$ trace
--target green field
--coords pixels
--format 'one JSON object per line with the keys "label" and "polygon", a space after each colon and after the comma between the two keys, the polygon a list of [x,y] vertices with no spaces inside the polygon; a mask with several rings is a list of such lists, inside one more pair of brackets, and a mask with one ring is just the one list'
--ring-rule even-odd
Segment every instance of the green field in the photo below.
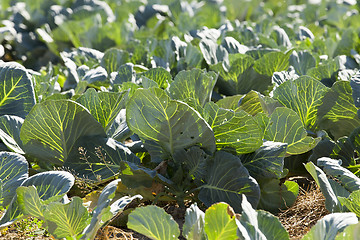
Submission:
{"label": "green field", "polygon": [[[0,238],[18,238],[37,237],[61,239],[95,239],[110,228],[127,236],[162,240],[179,239],[249,239],[254,240],[275,239],[358,239],[360,210],[360,13],[360,4],[350,0],[294,1],[197,0],[0,0]],[[302,223],[290,226],[293,217]],[[306,205],[315,210],[307,213]]]}

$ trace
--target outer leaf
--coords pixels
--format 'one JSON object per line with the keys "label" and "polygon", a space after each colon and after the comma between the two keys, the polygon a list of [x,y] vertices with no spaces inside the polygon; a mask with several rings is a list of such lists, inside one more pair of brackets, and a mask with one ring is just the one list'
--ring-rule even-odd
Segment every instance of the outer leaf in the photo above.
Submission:
{"label": "outer leaf", "polygon": [[54,202],[49,204],[46,209],[44,213],[45,221],[48,226],[48,231],[54,236],[59,239],[62,238],[72,238],[76,236],[81,233],[86,226],[89,215],[87,209],[83,206],[83,202],[81,198],[77,197],[73,197],[71,202],[67,204],[63,204],[59,202]]}
{"label": "outer leaf", "polygon": [[341,160],[336,160],[325,157],[323,157],[317,160],[317,162],[318,166],[321,167],[326,174],[334,177],[337,178],[343,187],[350,192],[357,191],[355,190],[360,190],[360,180],[357,176],[347,169],[341,166]]}
{"label": "outer leaf", "polygon": [[98,203],[92,214],[92,218],[90,224],[85,228],[83,232],[84,234],[81,239],[85,240],[90,239],[94,239],[96,234],[99,229],[113,217],[118,213],[124,209],[131,201],[137,198],[143,198],[139,195],[131,197],[126,196],[119,199],[114,202],[110,205],[111,202],[115,195],[115,191],[117,190],[118,185],[121,181],[120,178],[109,183],[102,191],[98,199]]}
{"label": "outer leaf", "polygon": [[179,226],[178,225],[169,214],[166,213],[163,209],[152,205],[148,205],[150,206],[136,208],[129,216],[127,226],[131,229],[140,233],[152,239],[159,240],[166,240],[177,239],[180,234]]}
{"label": "outer leaf", "polygon": [[99,66],[100,67],[93,68],[87,71],[83,77],[82,80],[87,82],[90,86],[97,85],[104,86],[102,85],[108,86],[108,82],[107,81],[108,75],[106,71],[103,67]]}
{"label": "outer leaf", "polygon": [[[354,148],[358,151],[360,151],[360,145],[356,143],[358,142],[356,135],[357,136],[359,136],[358,131],[360,128],[358,128],[353,131],[349,137],[343,137],[338,139],[334,147],[332,147],[332,152],[329,156],[333,159],[341,159],[342,161],[342,167],[346,167],[350,165],[355,165],[356,163],[355,164]],[[331,144],[327,144],[330,145],[331,147]]]}
{"label": "outer leaf", "polygon": [[163,184],[167,183],[168,184],[172,184],[172,181],[164,177],[155,170],[152,170],[148,168],[140,166],[136,164],[129,162],[123,162],[125,161],[121,162],[121,177],[123,184],[130,188],[134,189],[139,188],[141,189],[145,187],[147,188],[151,188],[154,182],[159,182]]}
{"label": "outer leaf", "polygon": [[360,223],[356,223],[358,224],[352,224],[346,227],[345,228],[343,231],[336,236],[335,240],[353,240],[357,238],[360,234]]}
{"label": "outer leaf", "polygon": [[[46,200],[52,197],[62,195],[67,193],[73,185],[75,180],[73,176],[70,173],[62,171],[46,171],[48,172],[39,173],[30,177],[23,182],[20,186],[35,186],[38,194],[42,200]],[[0,227],[4,227],[10,225],[15,221],[22,216],[17,200],[17,196],[15,195],[10,205],[0,220]]]}
{"label": "outer leaf", "polygon": [[310,77],[306,76],[302,76],[294,80],[290,80],[285,82],[275,89],[274,94],[274,98],[280,102],[283,105],[295,111],[299,116],[305,128],[314,131],[316,127],[317,115],[317,111],[319,107],[323,102],[322,99],[328,89],[320,82]]}
{"label": "outer leaf", "polygon": [[82,177],[97,181],[101,180],[105,180],[118,174],[120,170],[120,163],[123,161],[133,162],[139,164],[141,160],[126,147],[120,143],[110,138],[107,139],[96,136],[97,137],[86,137],[80,138],[74,146],[72,151],[70,152],[68,160],[65,161],[64,166],[75,171],[77,173]]}
{"label": "outer leaf", "polygon": [[228,53],[226,49],[222,46],[217,44],[213,41],[209,39],[202,39],[199,44],[200,48],[201,51],[205,60],[208,65],[213,65],[218,63],[222,61],[228,61]]}
{"label": "outer leaf", "polygon": [[61,91],[60,86],[58,82],[56,81],[59,79],[59,75],[54,76],[54,72],[55,68],[53,66],[51,62],[50,62],[46,69],[46,72],[42,72],[41,76],[36,74],[32,75],[32,79],[33,81],[35,94],[37,102],[39,102],[52,95]]}
{"label": "outer leaf", "polygon": [[350,85],[352,89],[352,95],[354,102],[355,106],[358,108],[360,108],[360,71],[357,71],[355,75],[353,75],[350,79]]}
{"label": "outer leaf", "polygon": [[325,85],[328,87],[331,87],[332,85],[336,80],[335,73],[338,69],[338,68],[337,64],[333,61],[329,62],[330,63],[320,65],[317,67],[312,68],[308,69],[307,74],[307,75],[312,77],[320,81]]}
{"label": "outer leaf", "polygon": [[260,112],[263,112],[262,104],[264,104],[261,98],[261,94],[255,91],[251,91],[245,95],[238,103],[239,107],[239,109],[243,110],[249,114],[253,116]]}
{"label": "outer leaf", "polygon": [[239,54],[237,58],[230,63],[230,67],[228,70],[224,67],[222,63],[215,65],[211,66],[211,69],[219,73],[219,79],[217,84],[221,93],[228,95],[245,94],[252,90],[255,90],[261,92],[265,91],[271,83],[270,84],[270,79],[268,76],[262,75],[255,71],[252,67],[254,63],[254,59],[247,55],[243,55]]}
{"label": "outer leaf", "polygon": [[247,200],[245,196],[242,201],[242,209],[243,209],[240,220],[239,227],[239,232],[241,236],[245,239],[251,239],[266,240],[271,239],[276,240],[278,239],[285,240],[289,239],[289,235],[281,223],[278,218],[267,212],[260,210],[254,210],[251,205]]}
{"label": "outer leaf", "polygon": [[[333,151],[333,149],[336,147],[340,147],[329,137],[328,137],[325,131],[322,131],[317,133],[318,137],[321,132],[325,135],[323,135],[321,141],[317,144],[315,148],[312,149],[312,152],[308,159],[308,161],[316,162],[318,158],[326,156],[324,157],[326,157],[330,156]],[[336,158],[338,157],[334,157],[332,158]]]}
{"label": "outer leaf", "polygon": [[184,163],[188,171],[186,171],[188,175],[189,176],[195,179],[195,181],[200,181],[206,174],[206,167],[207,161],[209,157],[203,150],[196,146],[194,146],[187,150],[180,150],[175,153],[173,157],[173,160],[177,163]]}
{"label": "outer leaf", "polygon": [[263,137],[266,129],[269,123],[270,119],[265,113],[258,113],[255,117],[254,115],[254,120],[258,125],[258,126],[262,133],[262,137]]}
{"label": "outer leaf", "polygon": [[169,91],[171,99],[181,100],[183,101],[189,98],[196,99],[197,103],[203,106],[211,99],[211,95],[217,79],[217,75],[213,72],[202,71],[199,69],[191,69],[193,70],[179,72],[176,76],[173,83],[171,85]]}
{"label": "outer leaf", "polygon": [[303,240],[334,239],[338,233],[343,231],[347,226],[358,223],[358,219],[354,213],[333,213],[326,216],[319,220],[303,238]]}
{"label": "outer leaf", "polygon": [[0,62],[0,116],[6,114],[11,115],[15,115],[24,118],[35,104],[35,95],[31,77],[24,67],[17,63],[13,62],[8,63]]}
{"label": "outer leaf", "polygon": [[338,199],[342,205],[346,206],[350,211],[354,213],[359,217],[360,217],[360,190],[356,190],[350,194],[348,198],[340,197],[338,197]]}
{"label": "outer leaf", "polygon": [[253,153],[241,156],[241,160],[243,164],[248,170],[251,176],[258,180],[265,178],[281,178],[283,170],[284,158],[286,153],[287,145],[286,143],[280,143],[276,142],[266,141],[262,146]]}
{"label": "outer leaf", "polygon": [[240,44],[237,40],[232,37],[225,37],[222,42],[222,46],[224,46],[227,51],[232,54],[241,53],[241,54],[245,54],[248,49],[249,51],[249,48],[247,46]]}
{"label": "outer leaf", "polygon": [[259,128],[257,123],[253,119],[253,118],[243,111],[236,112],[236,113],[231,110],[224,109],[220,108],[214,103],[210,103],[205,106],[205,112],[206,118],[208,122],[213,129],[216,140],[216,144],[218,149],[228,149],[234,151],[238,154],[250,153],[259,148],[262,144],[262,134]]}
{"label": "outer leaf", "polygon": [[186,48],[186,53],[184,61],[186,62],[189,67],[197,68],[201,67],[201,64],[203,60],[203,56],[199,49],[197,47],[190,44],[188,44]]}
{"label": "outer leaf", "polygon": [[294,204],[297,198],[299,192],[299,188],[298,183],[290,181],[286,181],[282,183],[277,179],[264,179],[259,182],[261,191],[261,196],[258,208],[265,209],[263,210],[269,211],[274,214],[278,213],[280,209],[282,210],[288,208]]}
{"label": "outer leaf", "polygon": [[80,137],[87,136],[93,136],[97,135],[105,137],[105,133],[102,127],[91,115],[84,107],[79,104],[69,100],[49,100],[36,105],[31,111],[25,121],[21,129],[20,137],[23,142],[26,153],[43,161],[48,163],[49,161],[58,165],[62,165],[67,158],[75,143]]}
{"label": "outer leaf", "polygon": [[205,220],[205,213],[198,208],[196,203],[195,203],[190,206],[190,207],[186,209],[185,218],[185,222],[183,226],[183,231],[182,235],[188,239],[199,240],[204,240],[206,239],[204,230]]}
{"label": "outer leaf", "polygon": [[207,239],[212,240],[217,240],[226,239],[233,240],[237,239],[237,227],[235,218],[235,214],[229,205],[225,203],[218,203],[211,206],[206,210],[205,215],[205,225],[204,229],[207,236]]}
{"label": "outer leaf", "polygon": [[[342,69],[337,72],[337,79],[343,81],[350,81],[350,84],[352,87],[353,88],[351,80],[351,78],[357,74],[357,70],[353,69],[344,68],[346,69]],[[346,61],[347,59],[348,58],[344,56]],[[351,60],[353,60],[352,57]],[[344,64],[345,66],[346,62]],[[354,88],[353,91],[355,91]],[[339,61],[341,61],[340,59]],[[354,100],[355,102],[355,99]]]}
{"label": "outer leaf", "polygon": [[73,175],[67,172],[63,171],[46,171],[48,172],[43,172],[32,176],[24,181],[20,186],[35,186],[39,195],[42,200],[46,200],[54,196],[61,195],[66,193],[70,190],[74,183],[74,179]]}
{"label": "outer leaf", "polygon": [[243,194],[245,194],[253,206],[256,207],[260,197],[260,191],[257,183],[249,174],[246,168],[242,164],[239,158],[229,153],[221,151],[217,151],[213,161],[208,163],[208,169],[206,177],[206,183],[202,186],[198,197],[206,206],[210,206],[214,203],[222,201],[231,205],[237,213],[241,211],[241,202]]}
{"label": "outer leaf", "polygon": [[351,165],[356,165],[357,154],[360,150],[360,127],[354,129],[348,138],[346,137],[340,138],[338,141],[338,148],[334,148],[333,153],[333,158],[340,159],[345,162],[341,165],[347,164],[344,166]]}
{"label": "outer leaf", "polygon": [[22,186],[16,189],[17,196],[17,201],[22,214],[38,218],[39,219],[44,220],[44,212],[46,207],[44,203],[40,198],[38,194],[35,186],[31,186],[27,187]]}
{"label": "outer leaf", "polygon": [[326,130],[336,139],[337,139],[343,136],[347,136],[356,128],[360,126],[360,120],[357,114],[357,110],[354,104],[352,96],[352,90],[349,81],[337,81],[332,87],[325,95],[323,99],[323,103],[320,107],[318,111],[319,127]]}
{"label": "outer leaf", "polygon": [[334,52],[334,55],[332,56],[343,55],[349,55],[350,51],[355,48],[356,45],[359,40],[359,39],[358,35],[354,33],[354,31],[350,28],[346,29],[344,29],[341,40],[339,41],[337,46]]}
{"label": "outer leaf", "polygon": [[172,100],[160,89],[138,89],[129,101],[127,105],[127,121],[129,128],[142,139],[146,148],[152,156],[152,161],[159,161],[168,157],[178,150],[187,148],[194,145],[200,145],[203,149],[212,153],[215,149],[215,140],[211,128],[201,117],[197,112],[187,105],[181,102]]}
{"label": "outer leaf", "polygon": [[317,184],[320,188],[322,192],[325,197],[325,203],[326,209],[330,211],[330,212],[341,211],[342,209],[341,205],[337,198],[337,196],[348,197],[350,193],[344,188],[339,184],[331,179],[328,179],[326,175],[320,168],[316,166],[311,162],[310,162],[305,165],[305,167],[307,170],[312,176]]}
{"label": "outer leaf", "polygon": [[234,117],[235,113],[236,112],[227,109],[221,108],[216,104],[212,102],[209,102],[204,108],[204,113],[206,121],[207,121],[212,128],[214,128],[221,125],[225,123],[229,120]]}
{"label": "outer leaf", "polygon": [[289,80],[294,80],[298,78],[299,76],[294,72],[296,71],[282,71],[280,72],[274,72],[271,79],[272,82],[276,87]]}
{"label": "outer leaf", "polygon": [[136,78],[136,74],[134,70],[134,65],[130,63],[126,63],[128,64],[124,64],[119,67],[118,66],[117,74],[116,74],[114,79],[110,82],[114,85],[115,84],[121,84],[125,82],[130,82],[135,83]]}
{"label": "outer leaf", "polygon": [[28,176],[28,163],[24,157],[20,155],[15,153],[5,152],[0,152],[0,183],[2,191],[2,195],[0,195],[0,206],[5,207],[10,204],[11,201],[16,192],[17,187],[21,185],[21,184]]}
{"label": "outer leaf", "polygon": [[126,139],[132,135],[132,133],[127,125],[126,120],[126,109],[121,109],[119,113],[115,118],[113,122],[107,132],[107,135],[112,138],[116,140],[121,142],[126,140]]}
{"label": "outer leaf", "polygon": [[[120,198],[113,202],[110,206],[110,212],[112,213],[112,217],[114,217],[122,211],[124,210],[124,208],[134,200],[137,199],[141,200],[143,197],[140,195],[136,195],[131,197],[129,196],[125,196]],[[102,220],[104,220],[103,218]]]}
{"label": "outer leaf", "polygon": [[281,72],[279,71],[287,70],[289,66],[289,59],[291,52],[291,51],[285,54],[281,52],[275,52],[275,51],[266,54],[259,59],[255,61],[254,66],[254,70],[261,74],[266,75],[271,77],[272,76],[274,72]]}
{"label": "outer leaf", "polygon": [[307,39],[308,38],[312,43],[314,39],[315,38],[313,33],[307,28],[303,26],[299,26],[299,30],[298,35],[299,40],[303,41]]}
{"label": "outer leaf", "polygon": [[141,79],[141,81],[143,88],[147,89],[150,88],[157,88],[159,87],[158,83],[153,80],[150,79],[144,76],[142,76]]}
{"label": "outer leaf", "polygon": [[227,96],[223,98],[216,102],[216,103],[220,108],[229,109],[236,111],[239,107],[239,103],[240,101],[243,97],[243,95],[235,95],[233,96]]}
{"label": "outer leaf", "polygon": [[151,69],[145,72],[140,74],[140,76],[143,76],[148,78],[156,82],[160,88],[164,89],[168,88],[168,85],[172,82],[172,78],[170,73],[163,68],[151,68]]}
{"label": "outer leaf", "polygon": [[320,138],[315,139],[311,137],[307,136],[307,133],[300,119],[296,113],[292,110],[287,108],[279,107],[274,110],[270,117],[270,121],[265,131],[264,138],[270,141],[288,143],[287,152],[289,154],[298,154],[306,152],[315,147]]}
{"label": "outer leaf", "polygon": [[111,49],[106,50],[102,59],[101,60],[101,66],[105,68],[108,74],[115,72],[119,70],[120,66],[128,62],[129,58],[129,53],[125,51],[119,49],[113,48],[109,48]]}
{"label": "outer leaf", "polygon": [[100,122],[104,129],[107,131],[116,117],[119,113],[122,108],[125,108],[125,102],[124,93],[120,94],[121,93],[105,92],[96,92],[93,88],[89,88],[83,95],[79,97],[76,101],[82,105],[87,108],[97,121]]}
{"label": "outer leaf", "polygon": [[278,46],[291,47],[292,45],[292,43],[291,43],[288,35],[284,29],[278,26],[274,26],[270,35],[270,37],[274,39],[276,42]]}
{"label": "outer leaf", "polygon": [[69,58],[76,63],[77,66],[85,65],[89,67],[90,68],[96,67],[100,62],[104,55],[105,54],[95,49],[90,48],[86,47],[78,47],[73,51],[69,53],[67,52],[62,52],[62,54]]}
{"label": "outer leaf", "polygon": [[300,75],[306,75],[307,70],[316,66],[316,61],[314,57],[309,52],[305,51],[298,51],[300,52],[293,51],[291,56],[290,57],[290,65],[292,65],[295,69],[296,73]]}
{"label": "outer leaf", "polygon": [[78,83],[79,83],[79,77],[77,71],[77,67],[74,61],[69,58],[64,56],[64,54],[61,54],[61,56],[64,62],[64,64],[67,68],[68,72],[68,76],[64,84],[63,85],[63,89],[66,90],[74,89],[76,88]]}
{"label": "outer leaf", "polygon": [[4,115],[0,117],[0,138],[5,145],[11,150],[17,153],[21,154],[25,154],[22,148],[22,142],[20,139],[20,130],[22,125],[24,121],[25,120],[21,118],[16,116],[6,115]]}

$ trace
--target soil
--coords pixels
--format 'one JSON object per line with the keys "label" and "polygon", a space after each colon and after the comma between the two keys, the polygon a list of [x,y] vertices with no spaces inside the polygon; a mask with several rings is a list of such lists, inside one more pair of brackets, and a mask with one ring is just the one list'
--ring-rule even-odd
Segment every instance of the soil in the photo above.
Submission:
{"label": "soil", "polygon": [[[286,210],[281,212],[277,215],[279,219],[289,233],[290,239],[295,240],[302,238],[318,220],[329,213],[325,208],[325,199],[315,183],[306,179],[292,179],[299,183],[300,187],[299,195],[294,205]],[[45,233],[36,223],[28,229],[22,229],[24,228],[21,224],[17,223],[4,230],[0,231],[0,240],[26,240],[31,239],[35,240],[42,239],[55,239]],[[108,240],[112,239],[127,240],[145,240],[150,239],[131,230],[123,228],[123,229],[111,226],[107,226],[98,232],[95,240]],[[184,220],[185,208],[180,208],[173,205],[164,205],[163,208],[170,214],[171,214],[181,227]],[[21,232],[18,228],[22,228]],[[29,225],[29,219],[27,223]]]}

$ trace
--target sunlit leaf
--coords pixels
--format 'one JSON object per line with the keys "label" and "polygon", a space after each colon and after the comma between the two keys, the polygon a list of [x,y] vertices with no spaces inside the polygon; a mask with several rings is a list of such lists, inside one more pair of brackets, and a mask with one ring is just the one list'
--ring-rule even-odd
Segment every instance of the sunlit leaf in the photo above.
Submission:
{"label": "sunlit leaf", "polygon": [[302,76],[294,80],[290,80],[285,82],[275,89],[274,94],[274,99],[278,100],[281,104],[295,111],[299,116],[305,128],[314,131],[316,127],[317,117],[317,111],[319,107],[323,102],[323,97],[328,89],[320,82],[310,77],[306,76]]}
{"label": "sunlit leaf", "polygon": [[25,120],[20,133],[20,137],[23,143],[24,147],[26,153],[43,161],[46,163],[50,162],[61,166],[67,158],[75,143],[80,137],[87,136],[93,136],[97,135],[105,137],[105,133],[100,123],[98,123],[84,107],[79,104],[69,100],[50,100],[48,101],[44,101],[39,104],[35,105],[31,112]]}
{"label": "sunlit leaf", "polygon": [[199,114],[186,104],[175,100],[171,100],[162,89],[154,89],[138,89],[128,103],[126,107],[127,111],[127,121],[129,128],[142,139],[147,149],[153,157],[153,161],[159,161],[158,157],[162,159],[174,154],[177,149],[184,149],[194,145],[200,145],[205,151],[214,152],[215,148],[215,141],[211,128]]}
{"label": "sunlit leaf", "polygon": [[298,154],[306,152],[312,149],[320,141],[320,137],[315,139],[307,135],[307,133],[299,117],[293,110],[283,107],[279,107],[271,114],[269,123],[265,131],[264,138],[270,141],[288,143],[287,152],[289,154]]}
{"label": "sunlit leaf", "polygon": [[205,215],[205,224],[204,228],[207,236],[207,239],[211,240],[215,240],[226,239],[233,240],[237,239],[237,227],[235,219],[235,214],[229,205],[225,203],[218,203],[211,206],[206,210]]}
{"label": "sunlit leaf", "polygon": [[0,183],[2,191],[2,195],[0,195],[0,206],[5,207],[10,204],[11,201],[16,192],[17,187],[21,185],[21,184],[28,176],[28,163],[25,158],[21,155],[15,153],[5,152],[0,152]]}
{"label": "sunlit leaf", "polygon": [[210,125],[214,132],[215,137],[216,141],[216,145],[218,149],[227,149],[235,152],[239,154],[248,153],[252,152],[257,149],[262,145],[262,134],[257,124],[250,115],[243,111],[235,112],[231,110],[223,109],[211,102],[206,105],[204,109],[205,113],[205,117]]}
{"label": "sunlit leaf", "polygon": [[0,116],[5,114],[10,115],[15,115],[24,118],[29,112],[35,103],[35,94],[32,82],[31,77],[24,67],[17,63],[13,62],[8,63],[0,62]]}
{"label": "sunlit leaf", "polygon": [[136,208],[129,216],[127,226],[131,229],[136,231],[152,239],[157,240],[166,240],[177,239],[180,234],[180,231],[178,225],[170,215],[166,213],[163,209],[156,206],[150,206]]}

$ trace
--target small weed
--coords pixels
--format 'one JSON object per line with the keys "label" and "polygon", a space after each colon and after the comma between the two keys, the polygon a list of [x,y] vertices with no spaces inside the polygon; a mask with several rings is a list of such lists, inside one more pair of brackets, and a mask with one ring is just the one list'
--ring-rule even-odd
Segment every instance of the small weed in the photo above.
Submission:
{"label": "small weed", "polygon": [[50,234],[42,227],[43,223],[43,221],[36,218],[29,217],[29,218],[24,219],[13,224],[6,228],[2,229],[0,233],[0,237],[9,236],[14,236],[14,239],[18,238],[23,239],[21,238],[29,239],[27,238],[44,237],[50,237]]}

